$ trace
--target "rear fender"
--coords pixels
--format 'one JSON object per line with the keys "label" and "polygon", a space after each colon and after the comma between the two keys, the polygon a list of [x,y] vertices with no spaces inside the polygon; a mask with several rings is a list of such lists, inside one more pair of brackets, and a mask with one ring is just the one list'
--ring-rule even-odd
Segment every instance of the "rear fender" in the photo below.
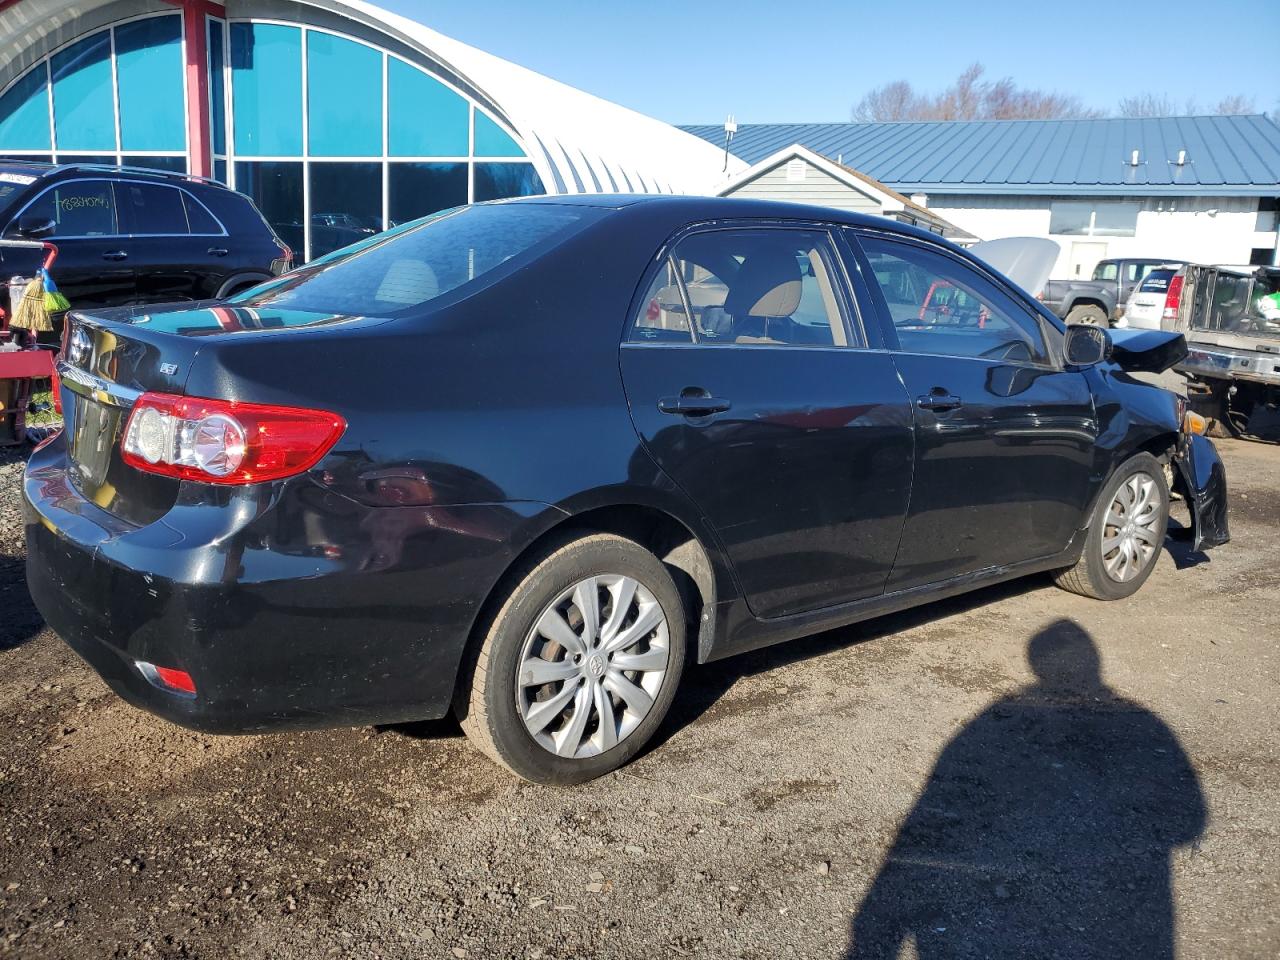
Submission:
{"label": "rear fender", "polygon": [[1200,435],[1183,434],[1173,458],[1178,488],[1189,504],[1193,525],[1195,551],[1204,550],[1227,543],[1230,538],[1228,522],[1228,495],[1225,468],[1212,441]]}

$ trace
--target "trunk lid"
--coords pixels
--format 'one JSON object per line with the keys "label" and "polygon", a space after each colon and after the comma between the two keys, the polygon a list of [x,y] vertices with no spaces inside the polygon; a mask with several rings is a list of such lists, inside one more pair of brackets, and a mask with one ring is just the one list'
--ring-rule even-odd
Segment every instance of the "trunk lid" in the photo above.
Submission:
{"label": "trunk lid", "polygon": [[359,319],[294,311],[250,309],[217,304],[203,306],[188,303],[166,307],[131,307],[91,313],[74,311],[68,315],[58,368],[71,484],[85,499],[121,519],[139,526],[153,522],[171,509],[177,499],[180,481],[136,470],[122,460],[120,439],[136,399],[147,391],[182,395],[198,353],[210,350],[227,337],[286,335],[293,331],[345,321],[360,324]]}

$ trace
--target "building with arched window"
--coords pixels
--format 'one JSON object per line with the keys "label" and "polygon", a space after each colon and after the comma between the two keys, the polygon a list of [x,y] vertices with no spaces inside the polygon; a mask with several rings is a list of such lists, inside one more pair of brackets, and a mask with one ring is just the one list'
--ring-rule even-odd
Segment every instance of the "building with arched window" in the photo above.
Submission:
{"label": "building with arched window", "polygon": [[543,193],[704,193],[743,164],[704,140],[438,34],[425,26],[356,0],[0,0],[0,157],[65,162],[123,163],[213,177],[253,197],[282,238],[308,260],[377,230],[466,202]]}

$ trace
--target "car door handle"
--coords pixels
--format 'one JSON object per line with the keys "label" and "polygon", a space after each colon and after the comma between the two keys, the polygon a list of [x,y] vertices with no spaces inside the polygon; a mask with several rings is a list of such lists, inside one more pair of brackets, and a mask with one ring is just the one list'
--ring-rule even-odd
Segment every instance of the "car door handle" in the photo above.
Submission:
{"label": "car door handle", "polygon": [[940,392],[931,392],[931,393],[917,398],[917,404],[920,408],[936,412],[941,412],[956,409],[963,405],[962,399],[957,396]]}
{"label": "car door handle", "polygon": [[229,252],[228,248],[211,247],[206,251],[210,255],[221,257],[226,256]]}
{"label": "car door handle", "polygon": [[122,250],[116,250],[114,251],[108,251],[101,256],[103,260],[122,261],[128,258],[127,252]]}
{"label": "car door handle", "polygon": [[676,397],[665,397],[658,400],[658,408],[662,413],[687,416],[703,416],[728,411],[731,407],[730,401],[705,395],[686,395]]}

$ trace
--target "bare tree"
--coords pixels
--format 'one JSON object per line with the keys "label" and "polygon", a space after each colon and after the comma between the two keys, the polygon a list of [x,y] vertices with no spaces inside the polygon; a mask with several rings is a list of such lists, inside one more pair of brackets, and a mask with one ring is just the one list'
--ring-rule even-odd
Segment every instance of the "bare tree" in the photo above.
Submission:
{"label": "bare tree", "polygon": [[1171,116],[1177,112],[1172,100],[1167,94],[1157,94],[1150,92],[1140,94],[1123,98],[1118,103],[1118,112],[1121,117],[1133,118]]}
{"label": "bare tree", "polygon": [[1219,115],[1241,115],[1252,114],[1256,112],[1255,102],[1254,98],[1240,94],[1224,97],[1218,104],[1213,112]]}
{"label": "bare tree", "polygon": [[[1121,99],[1118,105],[1118,113],[1121,117],[1136,118],[1173,116],[1179,113],[1178,107],[1169,95],[1147,92]],[[1241,115],[1255,112],[1255,100],[1245,95],[1238,94],[1223,98],[1218,104],[1207,112],[1216,115]],[[1182,114],[1193,115],[1203,112],[1194,98],[1188,98],[1182,108]]]}
{"label": "bare tree", "polygon": [[910,120],[939,120],[1085,118],[1101,116],[1099,112],[1085,107],[1079,98],[1075,96],[1020,87],[1009,77],[994,81],[984,80],[985,68],[979,63],[974,63],[965,70],[951,86],[936,94],[918,93],[903,79],[872,90],[855,105],[851,117],[857,121]]}
{"label": "bare tree", "polygon": [[852,119],[856,121],[887,120],[904,120],[908,119],[915,96],[910,84],[905,79],[881,86],[865,95],[853,111]]}

